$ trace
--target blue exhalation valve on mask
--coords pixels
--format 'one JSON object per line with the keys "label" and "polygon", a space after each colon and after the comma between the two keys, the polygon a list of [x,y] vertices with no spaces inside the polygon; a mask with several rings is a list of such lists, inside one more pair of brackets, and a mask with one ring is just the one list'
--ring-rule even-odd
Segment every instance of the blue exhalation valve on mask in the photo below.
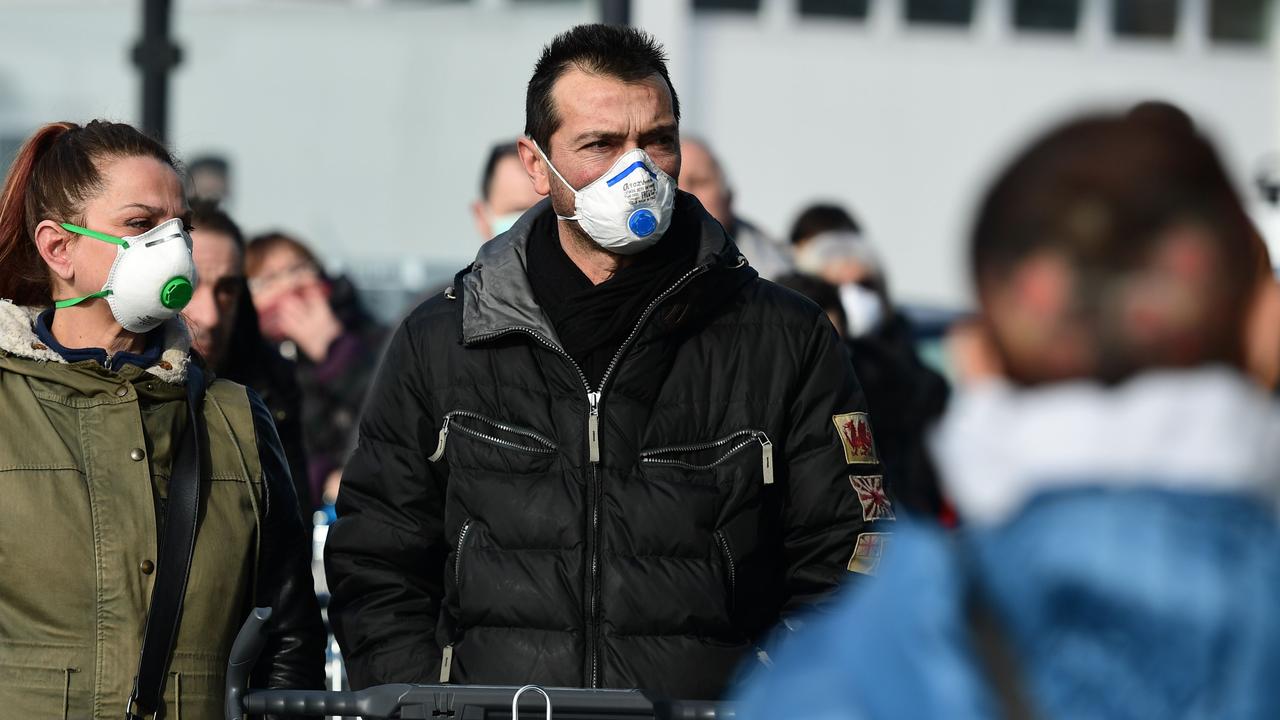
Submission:
{"label": "blue exhalation valve on mask", "polygon": [[646,208],[642,208],[633,212],[628,219],[628,226],[632,233],[639,238],[645,238],[654,233],[659,225],[656,217],[652,211]]}

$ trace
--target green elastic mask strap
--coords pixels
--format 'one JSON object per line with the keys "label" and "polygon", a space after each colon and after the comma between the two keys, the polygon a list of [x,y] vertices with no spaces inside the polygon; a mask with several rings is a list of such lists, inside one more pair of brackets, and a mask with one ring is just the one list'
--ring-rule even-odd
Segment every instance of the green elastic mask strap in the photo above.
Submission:
{"label": "green elastic mask strap", "polygon": [[61,223],[61,227],[71,232],[89,237],[111,244],[118,245],[125,249],[129,248],[128,242],[120,238],[72,224],[66,223]]}
{"label": "green elastic mask strap", "polygon": [[[70,232],[85,236],[128,249],[129,245],[126,240],[69,223],[60,223],[61,227]],[[56,308],[64,308],[71,307],[88,300],[106,297],[111,294],[111,290],[104,290],[85,296],[57,301],[54,303]]]}
{"label": "green elastic mask strap", "polygon": [[56,308],[65,308],[74,306],[82,302],[92,299],[103,298],[112,294],[111,290],[103,290],[98,292],[81,297],[68,299],[57,301],[54,304]]}

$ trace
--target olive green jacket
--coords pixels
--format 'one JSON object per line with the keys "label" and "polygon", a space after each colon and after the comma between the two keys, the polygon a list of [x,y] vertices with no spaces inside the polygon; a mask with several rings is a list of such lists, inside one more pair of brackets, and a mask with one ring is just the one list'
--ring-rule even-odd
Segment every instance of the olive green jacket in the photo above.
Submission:
{"label": "olive green jacket", "polygon": [[[136,672],[157,554],[159,504],[165,495],[176,442],[186,426],[185,379],[191,344],[185,328],[177,319],[165,326],[165,349],[160,362],[147,370],[130,365],[115,373],[90,360],[69,364],[39,341],[31,328],[39,308],[23,308],[0,300],[0,709],[2,716],[17,718],[121,718]],[[208,390],[203,412],[208,435],[201,517],[180,628],[159,717],[199,720],[221,718],[225,662],[235,633],[256,599],[266,497],[251,403],[244,387],[216,379]]]}

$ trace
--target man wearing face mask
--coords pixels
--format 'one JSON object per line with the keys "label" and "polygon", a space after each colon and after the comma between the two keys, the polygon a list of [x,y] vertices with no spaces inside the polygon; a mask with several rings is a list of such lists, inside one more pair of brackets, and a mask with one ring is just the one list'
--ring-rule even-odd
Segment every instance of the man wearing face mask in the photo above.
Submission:
{"label": "man wearing face mask", "polygon": [[551,195],[482,249],[449,290],[421,305],[398,329],[365,410],[357,450],[348,464],[325,559],[332,590],[331,616],[353,687],[392,682],[446,682],[652,689],[673,697],[716,698],[741,660],[768,662],[767,651],[842,582],[875,572],[893,519],[862,392],[825,314],[810,302],[757,276],[719,225],[693,197],[674,188],[680,167],[679,106],[660,45],[635,29],[588,24],[563,33],[545,48],[528,88],[521,160],[538,193]]}

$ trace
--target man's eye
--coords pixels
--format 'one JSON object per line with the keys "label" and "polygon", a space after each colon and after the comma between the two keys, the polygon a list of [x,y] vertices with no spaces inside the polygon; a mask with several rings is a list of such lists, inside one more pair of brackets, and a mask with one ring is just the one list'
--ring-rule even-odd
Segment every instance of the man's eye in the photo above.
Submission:
{"label": "man's eye", "polygon": [[126,222],[125,225],[127,227],[144,230],[149,230],[152,226],[150,220],[145,218],[140,218],[136,219],[132,219]]}

